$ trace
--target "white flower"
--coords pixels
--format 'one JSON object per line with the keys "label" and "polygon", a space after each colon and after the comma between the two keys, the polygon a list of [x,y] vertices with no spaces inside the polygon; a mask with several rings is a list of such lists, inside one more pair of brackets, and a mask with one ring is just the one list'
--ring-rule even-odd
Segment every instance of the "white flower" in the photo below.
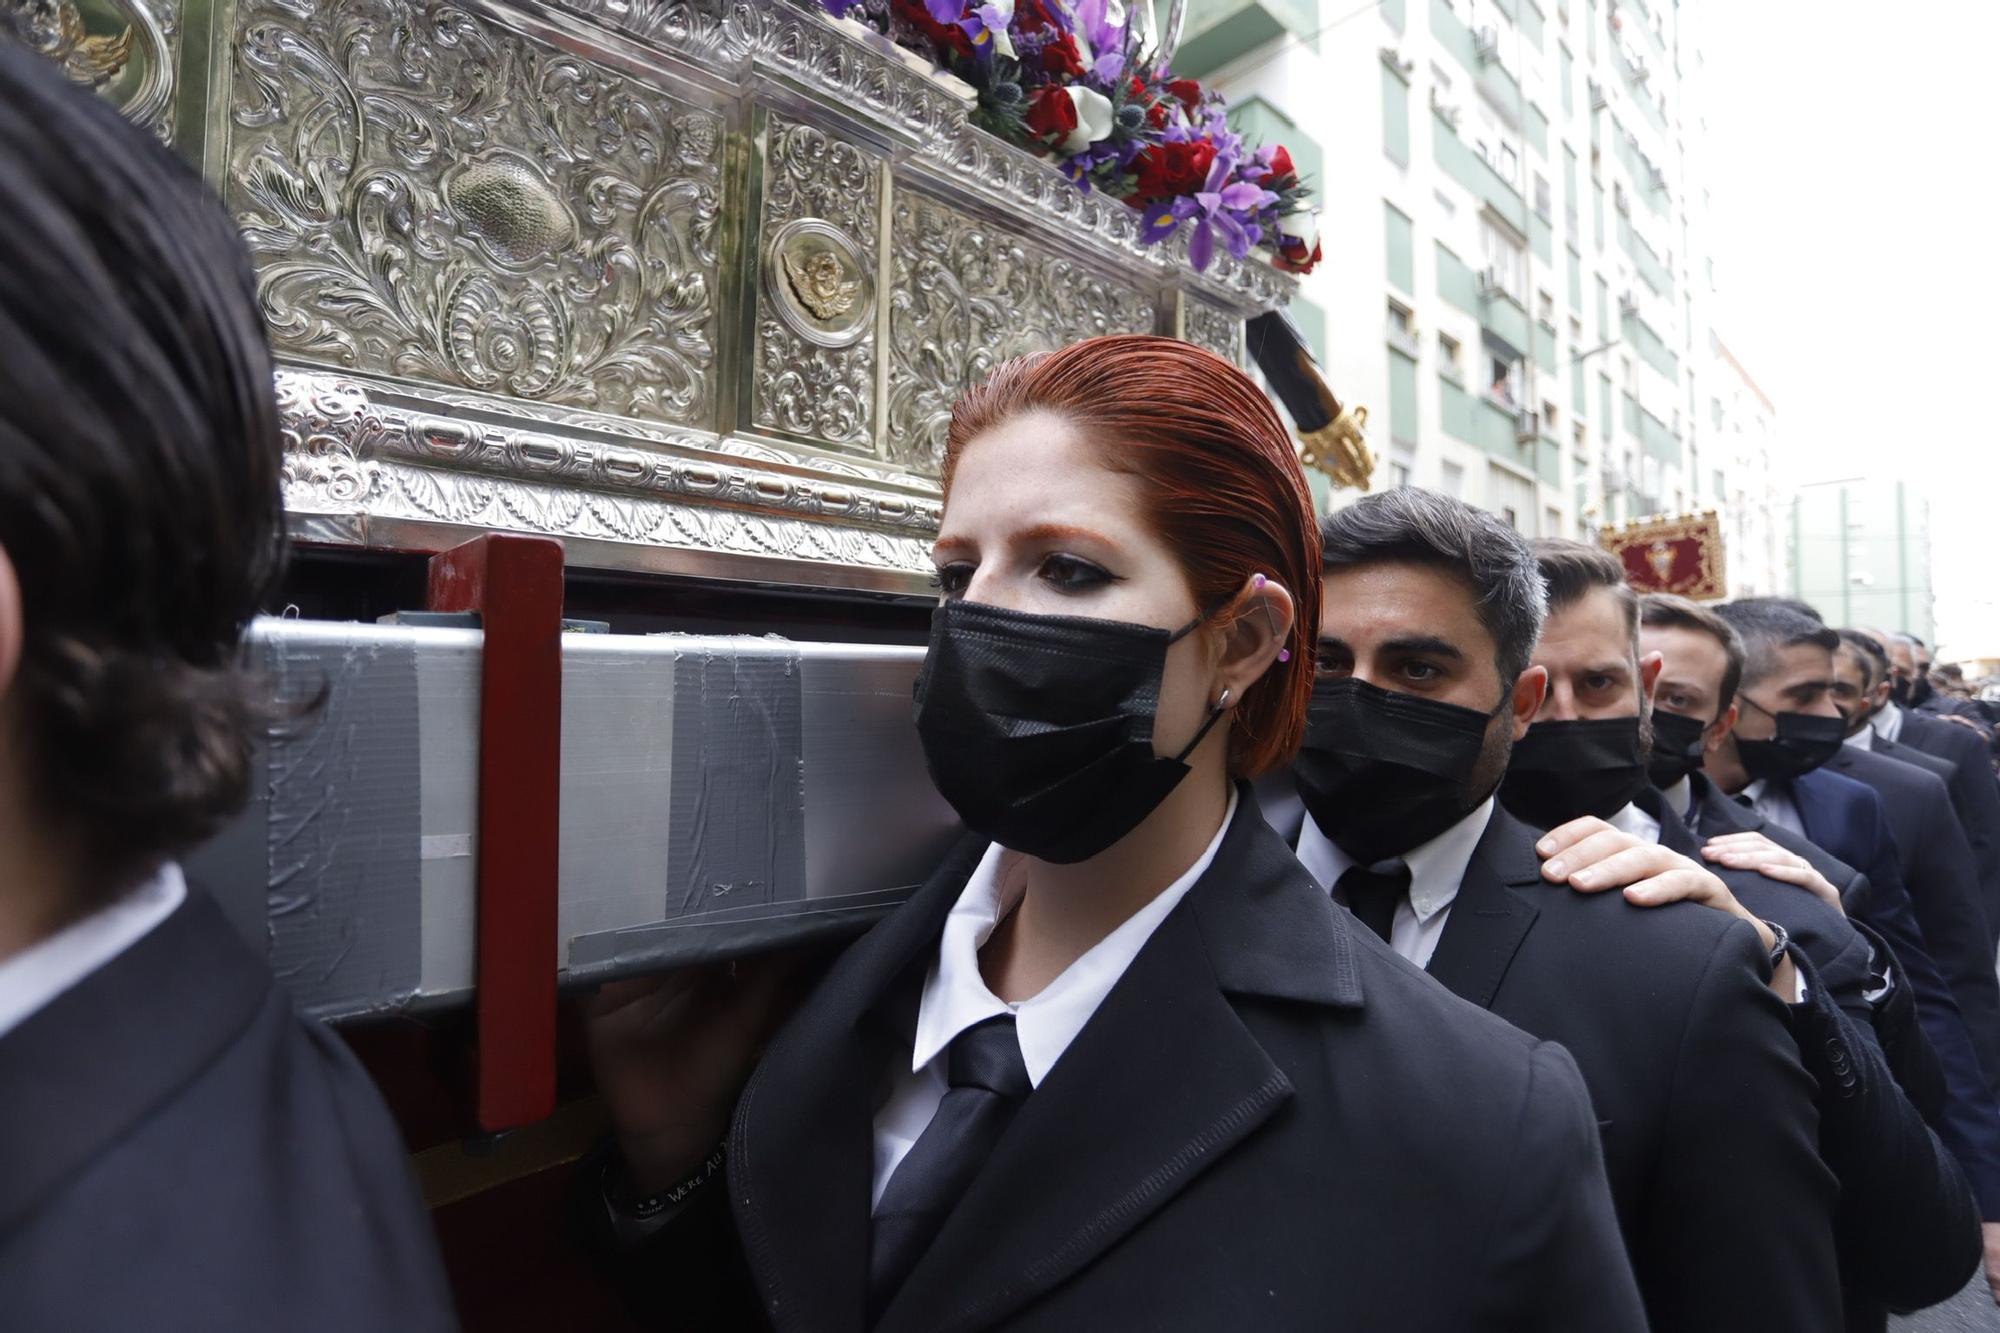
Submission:
{"label": "white flower", "polygon": [[1112,131],[1114,119],[1112,103],[1105,95],[1080,83],[1067,86],[1066,90],[1075,108],[1078,124],[1062,145],[1065,152],[1072,155],[1082,152],[1091,145],[1108,137]]}
{"label": "white flower", "polygon": [[989,28],[989,35],[996,55],[1011,60],[1017,59],[1017,53],[1011,41],[1011,25],[1015,12],[1016,0],[989,0],[979,8],[992,10],[1001,20],[1001,24]]}
{"label": "white flower", "polygon": [[1317,210],[1300,210],[1281,215],[1277,221],[1277,228],[1282,235],[1300,241],[1306,253],[1310,254],[1318,243]]}

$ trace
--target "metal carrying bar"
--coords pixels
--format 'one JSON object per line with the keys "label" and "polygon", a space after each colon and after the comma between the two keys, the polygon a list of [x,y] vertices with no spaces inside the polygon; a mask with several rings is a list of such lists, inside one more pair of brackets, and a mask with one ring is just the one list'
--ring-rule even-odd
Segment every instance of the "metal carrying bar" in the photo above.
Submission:
{"label": "metal carrying bar", "polygon": [[[562,635],[556,930],[548,969],[559,985],[579,985],[856,930],[903,898],[933,870],[959,826],[928,780],[909,712],[921,648],[791,642],[770,637]],[[263,949],[306,1013],[330,1019],[462,1003],[476,988],[483,632],[472,629],[260,619],[251,630],[251,650],[282,703],[301,704],[325,692],[318,714],[278,726],[261,753],[257,796],[233,828],[189,859],[190,875],[210,889]]]}

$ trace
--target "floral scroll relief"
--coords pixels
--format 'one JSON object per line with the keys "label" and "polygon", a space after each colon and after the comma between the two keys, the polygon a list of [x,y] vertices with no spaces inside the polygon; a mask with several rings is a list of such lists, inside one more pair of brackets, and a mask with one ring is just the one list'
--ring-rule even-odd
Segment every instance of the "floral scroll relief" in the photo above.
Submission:
{"label": "floral scroll relief", "polygon": [[890,349],[887,451],[891,461],[934,476],[939,466],[952,404],[963,391],[980,382],[1002,360],[1100,334],[1152,331],[1156,321],[1152,301],[1125,281],[1109,278],[940,202],[909,192],[900,192],[894,202],[892,251],[895,270],[890,307]]}
{"label": "floral scroll relief", "polygon": [[820,129],[771,114],[767,120],[763,211],[759,236],[765,280],[758,298],[754,424],[829,445],[870,448],[874,429],[875,342],[873,277],[881,190],[881,165],[858,148]]}
{"label": "floral scroll relief", "polygon": [[1240,365],[1243,360],[1242,346],[1244,323],[1242,316],[1187,297],[1184,308],[1184,336],[1186,340]]}
{"label": "floral scroll relief", "polygon": [[722,126],[719,118],[565,53],[534,45],[448,4],[384,0],[247,0],[238,7],[229,198],[258,262],[260,298],[278,351],[306,361],[673,424],[712,425]]}

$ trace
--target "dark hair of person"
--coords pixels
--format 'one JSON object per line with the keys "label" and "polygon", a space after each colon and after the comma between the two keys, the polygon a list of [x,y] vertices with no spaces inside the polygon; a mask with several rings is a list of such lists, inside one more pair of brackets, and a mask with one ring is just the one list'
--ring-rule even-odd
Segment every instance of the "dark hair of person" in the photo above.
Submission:
{"label": "dark hair of person", "polygon": [[1862,664],[1869,677],[1869,688],[1889,676],[1891,668],[1890,659],[1882,644],[1866,632],[1850,628],[1843,628],[1837,631],[1843,648],[1853,654]]}
{"label": "dark hair of person", "polygon": [[1619,559],[1598,546],[1560,538],[1543,538],[1530,544],[1547,590],[1550,615],[1564,611],[1595,590],[1609,591],[1618,605],[1636,649],[1638,618],[1638,596],[1626,581],[1625,569]]}
{"label": "dark hair of person", "polygon": [[1746,686],[1758,684],[1777,668],[1777,653],[1787,647],[1810,644],[1832,651],[1840,642],[1839,636],[1814,615],[1808,615],[1787,604],[1785,599],[1759,598],[1723,604],[1715,608],[1716,613],[1734,627],[1742,638],[1745,650],[1745,665],[1742,684]]}
{"label": "dark hair of person", "polygon": [[1716,703],[1717,718],[1727,710],[1734,699],[1743,675],[1746,654],[1743,640],[1732,625],[1713,610],[1674,594],[1647,593],[1639,601],[1641,623],[1648,628],[1679,628],[1708,634],[1719,642],[1725,651],[1726,664]]}
{"label": "dark hair of person", "polygon": [[1224,629],[1243,613],[1240,595],[1259,572],[1280,582],[1294,597],[1295,619],[1283,646],[1290,652],[1247,689],[1231,715],[1229,771],[1250,778],[1290,761],[1302,740],[1312,685],[1320,601],[1320,572],[1312,496],[1294,447],[1268,396],[1237,366],[1188,342],[1150,335],[1115,335],[1084,340],[1051,353],[1031,354],[1003,363],[955,402],[941,479],[948,506],[959,460],[970,441],[1020,415],[1042,411],[1070,421],[1098,446],[1104,465],[1138,479],[1153,527],[1177,556],[1197,606],[1217,613],[1211,624]]}
{"label": "dark hair of person", "polygon": [[1782,609],[1823,624],[1825,619],[1816,607],[1800,599],[1766,595],[1738,598],[1733,604],[1742,607],[1773,607]]}
{"label": "dark hair of person", "polygon": [[208,836],[245,800],[257,707],[240,665],[240,634],[280,572],[284,555],[279,428],[269,353],[246,251],[225,208],[173,153],[39,58],[0,38],[0,326],[0,543],[19,574],[24,620],[23,654],[10,701],[41,812],[73,842],[85,873],[109,891]]}
{"label": "dark hair of person", "polygon": [[1389,562],[1408,562],[1442,568],[1465,580],[1476,597],[1478,617],[1496,644],[1496,665],[1503,684],[1509,687],[1528,667],[1546,615],[1546,596],[1533,554],[1521,536],[1496,517],[1443,493],[1412,487],[1403,487],[1367,496],[1321,520],[1323,566],[1329,572]]}

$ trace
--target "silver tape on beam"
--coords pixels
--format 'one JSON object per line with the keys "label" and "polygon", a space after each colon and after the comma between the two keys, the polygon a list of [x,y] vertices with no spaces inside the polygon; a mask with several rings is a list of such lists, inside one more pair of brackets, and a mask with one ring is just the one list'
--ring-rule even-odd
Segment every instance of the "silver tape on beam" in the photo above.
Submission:
{"label": "silver tape on beam", "polygon": [[[856,931],[924,880],[958,829],[928,782],[910,719],[910,697],[921,649],[735,637],[570,635],[564,641],[558,956],[550,964],[572,985]],[[450,629],[261,620],[252,632],[256,651],[288,698],[328,690],[320,716],[274,734],[263,757],[270,778],[242,822],[190,861],[191,870],[243,915],[244,883],[264,885],[266,947],[305,1009],[327,1018],[448,1003],[468,997],[475,977],[480,633]]]}

